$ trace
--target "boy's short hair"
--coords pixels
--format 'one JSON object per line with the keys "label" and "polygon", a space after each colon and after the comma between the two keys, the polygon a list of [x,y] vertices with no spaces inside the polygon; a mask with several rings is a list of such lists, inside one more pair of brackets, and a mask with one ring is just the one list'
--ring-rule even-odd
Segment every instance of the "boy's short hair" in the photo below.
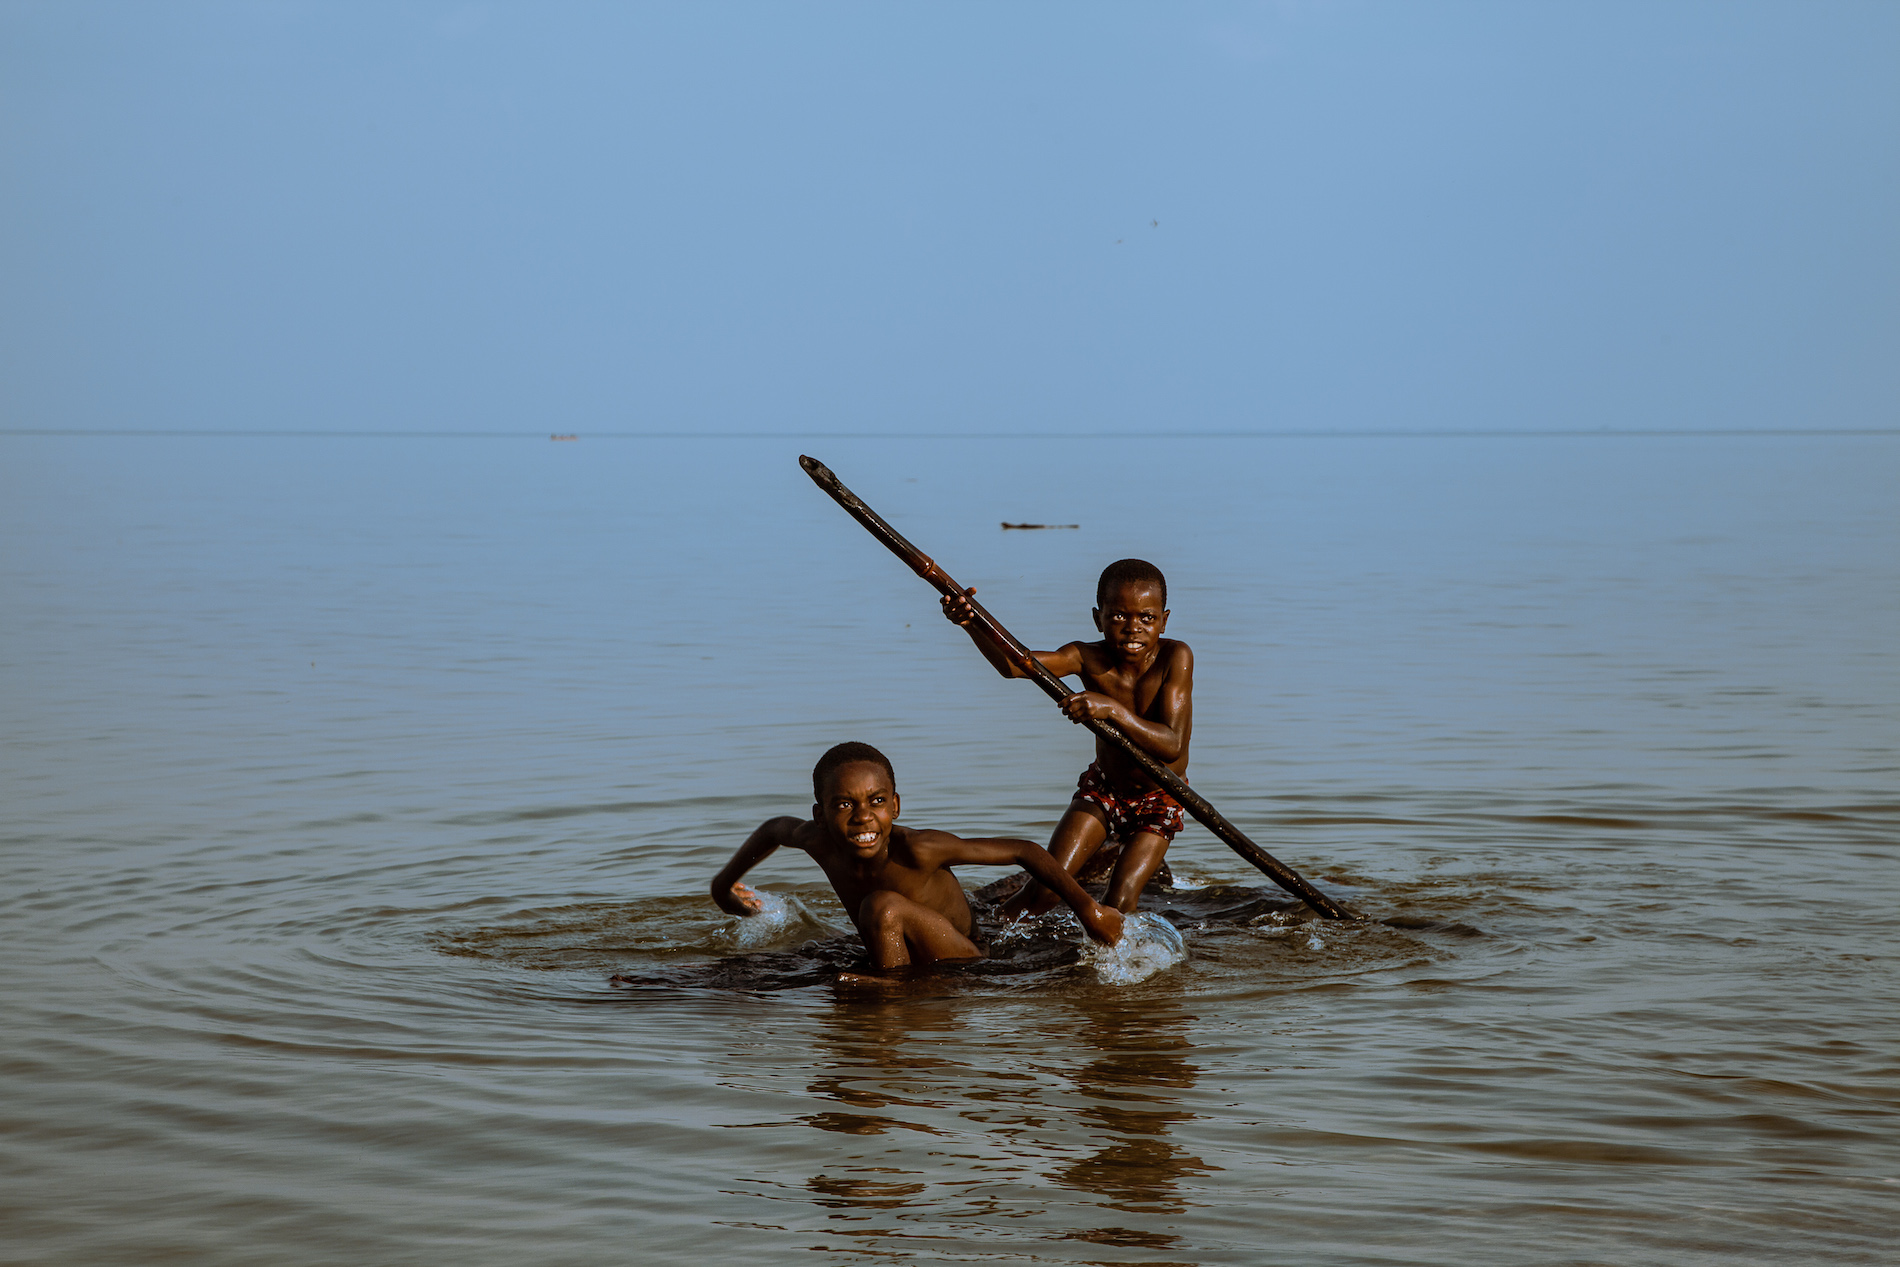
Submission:
{"label": "boy's short hair", "polygon": [[1152,583],[1159,587],[1163,608],[1167,606],[1167,582],[1159,568],[1146,560],[1128,558],[1114,561],[1104,569],[1098,581],[1096,603],[1098,608],[1104,604],[1108,593],[1112,588],[1131,583]]}
{"label": "boy's short hair", "polygon": [[897,786],[894,770],[888,758],[873,746],[859,742],[845,742],[834,746],[824,753],[814,767],[812,774],[815,801],[823,802],[824,796],[824,783],[828,776],[842,765],[864,762],[881,766],[890,779],[893,792]]}

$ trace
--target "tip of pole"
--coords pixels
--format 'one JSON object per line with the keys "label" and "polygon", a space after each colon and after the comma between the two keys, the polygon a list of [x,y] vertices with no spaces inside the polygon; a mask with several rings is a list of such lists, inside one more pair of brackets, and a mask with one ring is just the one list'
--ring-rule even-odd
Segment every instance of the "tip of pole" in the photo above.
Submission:
{"label": "tip of pole", "polygon": [[814,474],[823,468],[822,464],[814,458],[805,455],[801,455],[798,460],[802,468],[809,474]]}

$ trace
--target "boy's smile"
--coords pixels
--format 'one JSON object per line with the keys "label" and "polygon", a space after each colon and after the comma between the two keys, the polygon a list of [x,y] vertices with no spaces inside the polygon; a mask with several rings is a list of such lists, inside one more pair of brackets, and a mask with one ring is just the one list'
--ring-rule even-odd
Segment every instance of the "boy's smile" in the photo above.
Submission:
{"label": "boy's smile", "polygon": [[853,853],[863,860],[875,859],[888,845],[892,827],[899,813],[900,801],[888,775],[882,767],[872,762],[851,762],[838,767],[827,780],[824,801],[814,806],[814,817],[825,826]]}
{"label": "boy's smile", "polygon": [[1138,661],[1157,648],[1170,613],[1163,608],[1161,588],[1151,581],[1122,583],[1107,594],[1103,606],[1093,611],[1094,623],[1108,645],[1126,660]]}

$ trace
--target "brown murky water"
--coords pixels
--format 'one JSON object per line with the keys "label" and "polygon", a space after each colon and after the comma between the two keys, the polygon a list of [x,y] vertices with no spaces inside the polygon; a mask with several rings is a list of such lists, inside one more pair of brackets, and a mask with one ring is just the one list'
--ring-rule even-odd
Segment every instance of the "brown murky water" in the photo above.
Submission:
{"label": "brown murky water", "polygon": [[[23,1263],[1570,1263],[1889,1262],[1900,1222],[1900,991],[1894,972],[1900,797],[1900,439],[1889,437],[1199,440],[1152,464],[1152,442],[802,441],[1039,646],[1084,633],[1094,571],[1133,552],[1169,570],[1174,628],[1199,657],[1195,784],[1265,844],[1377,918],[1352,927],[1233,912],[1259,880],[1196,827],[1174,849],[1187,958],[1137,984],[1113,985],[1062,953],[1020,972],[947,975],[873,997],[712,964],[786,965],[841,921],[811,872],[775,859],[759,877],[803,906],[771,929],[738,929],[701,897],[707,876],[761,817],[804,809],[810,761],[838,738],[875,741],[895,758],[910,822],[1043,836],[1066,798],[1087,746],[1030,687],[996,681],[937,614],[930,594],[804,482],[794,442],[235,439],[0,438],[4,821],[0,1259]],[[1001,520],[1082,524],[1064,534],[1000,533]],[[1132,462],[1147,462],[1138,495],[1101,492]]]}

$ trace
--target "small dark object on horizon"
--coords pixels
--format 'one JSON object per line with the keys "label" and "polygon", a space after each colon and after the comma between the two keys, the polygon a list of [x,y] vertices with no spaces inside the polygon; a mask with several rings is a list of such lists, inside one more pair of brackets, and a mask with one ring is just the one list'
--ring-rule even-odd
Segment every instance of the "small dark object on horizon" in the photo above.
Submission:
{"label": "small dark object on horizon", "polygon": [[1057,524],[1019,523],[1001,522],[1001,528],[1007,530],[1073,529],[1079,529],[1079,524]]}
{"label": "small dark object on horizon", "polygon": [[564,434],[556,433],[550,435],[550,441],[578,441],[578,434]]}

